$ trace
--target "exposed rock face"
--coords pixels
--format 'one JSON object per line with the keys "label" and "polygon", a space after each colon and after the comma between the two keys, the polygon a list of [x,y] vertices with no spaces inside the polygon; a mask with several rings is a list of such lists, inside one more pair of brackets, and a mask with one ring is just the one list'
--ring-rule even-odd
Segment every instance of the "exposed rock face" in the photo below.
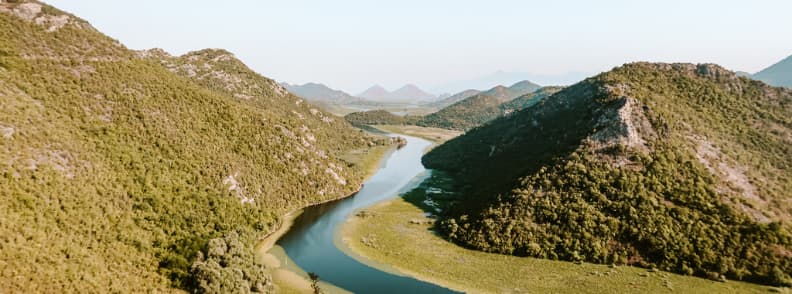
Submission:
{"label": "exposed rock face", "polygon": [[0,125],[0,133],[4,139],[12,139],[15,132],[15,130],[13,127]]}
{"label": "exposed rock face", "polygon": [[6,2],[0,2],[0,12],[12,14],[27,21],[31,21],[41,26],[46,27],[46,31],[50,32],[54,32],[62,28],[66,25],[73,22],[74,18],[66,14],[54,15],[43,13],[43,5],[35,2],[27,2],[19,4],[13,4]]}
{"label": "exposed rock face", "polygon": [[614,106],[604,108],[602,113],[594,128],[594,132],[590,137],[594,142],[598,143],[597,149],[604,149],[618,146],[622,146],[640,151],[649,151],[648,141],[655,139],[657,135],[648,119],[644,113],[649,107],[641,105],[640,101],[629,97],[621,97],[616,101]]}

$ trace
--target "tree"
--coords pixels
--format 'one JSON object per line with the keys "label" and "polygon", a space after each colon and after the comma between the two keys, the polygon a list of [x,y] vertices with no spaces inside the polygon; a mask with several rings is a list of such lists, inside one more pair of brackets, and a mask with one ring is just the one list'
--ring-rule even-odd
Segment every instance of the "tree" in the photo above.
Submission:
{"label": "tree", "polygon": [[319,286],[318,284],[319,280],[319,275],[315,273],[311,272],[309,272],[308,275],[311,281],[311,286],[315,294],[319,294],[323,293],[323,292]]}

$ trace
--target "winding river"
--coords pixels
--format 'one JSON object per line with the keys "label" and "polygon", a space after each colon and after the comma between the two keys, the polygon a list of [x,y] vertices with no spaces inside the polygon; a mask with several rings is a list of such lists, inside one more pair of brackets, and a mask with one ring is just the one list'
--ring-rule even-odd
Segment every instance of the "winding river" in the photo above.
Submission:
{"label": "winding river", "polygon": [[341,200],[307,208],[296,220],[287,233],[278,240],[277,244],[283,247],[289,258],[307,272],[316,273],[324,281],[349,291],[357,293],[457,293],[448,289],[409,277],[397,275],[376,269],[357,261],[336,247],[334,240],[337,232],[352,212],[357,209],[370,206],[378,202],[397,196],[399,192],[405,191],[417,185],[426,171],[421,163],[421,158],[424,152],[432,143],[423,139],[402,135],[409,143],[404,147],[391,153],[380,169],[368,180],[360,191],[352,197]]}

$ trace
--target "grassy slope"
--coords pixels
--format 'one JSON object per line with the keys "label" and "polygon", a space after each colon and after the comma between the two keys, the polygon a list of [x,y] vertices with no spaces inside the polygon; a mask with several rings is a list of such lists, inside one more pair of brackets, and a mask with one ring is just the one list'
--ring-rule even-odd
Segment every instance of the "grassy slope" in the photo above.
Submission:
{"label": "grassy slope", "polygon": [[462,134],[461,132],[451,130],[436,128],[425,127],[406,125],[374,125],[375,128],[392,133],[418,137],[437,143],[441,143],[454,138]]}
{"label": "grassy slope", "polygon": [[[273,230],[281,214],[307,204],[347,195],[360,185],[366,171],[339,158],[343,153],[368,146],[372,142],[341,119],[323,114],[295,97],[279,91],[271,80],[259,76],[228,56],[212,62],[212,69],[195,76],[172,72],[157,60],[143,59],[72,16],[72,23],[53,32],[7,13],[0,14],[0,124],[9,135],[0,138],[0,237],[1,282],[7,290],[32,291],[52,290],[73,291],[143,291],[153,289],[168,290],[169,286],[194,287],[201,281],[215,281],[224,286],[261,290],[269,280],[253,262],[252,249],[255,239]],[[61,11],[45,6],[42,15],[62,15]],[[205,51],[192,56],[211,58],[215,51]],[[246,277],[233,276],[234,270],[244,270]]]}
{"label": "grassy slope", "polygon": [[[725,275],[730,278],[777,284],[789,283],[788,273],[792,270],[791,240],[789,230],[791,178],[790,136],[792,125],[792,94],[787,90],[772,87],[744,78],[712,65],[664,64],[639,63],[624,66],[566,89],[532,107],[474,130],[435,149],[424,158],[426,167],[451,171],[463,196],[443,225],[444,233],[459,243],[482,250],[555,259],[624,263],[658,267],[671,271],[715,277]],[[638,116],[630,133],[641,137],[637,144],[622,137],[623,127],[617,118],[619,111],[627,103],[632,103],[628,111]]]}

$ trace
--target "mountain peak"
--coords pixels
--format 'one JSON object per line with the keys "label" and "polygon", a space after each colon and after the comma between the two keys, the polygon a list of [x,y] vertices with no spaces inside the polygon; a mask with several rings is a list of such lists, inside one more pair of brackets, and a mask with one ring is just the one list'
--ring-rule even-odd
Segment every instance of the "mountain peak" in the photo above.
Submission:
{"label": "mountain peak", "polygon": [[414,84],[406,84],[400,88],[398,89],[401,90],[405,89],[414,90],[420,90],[420,88]]}
{"label": "mountain peak", "polygon": [[357,96],[374,101],[385,102],[411,102],[431,100],[437,97],[424,91],[414,84],[407,84],[392,92],[379,85],[374,85]]}
{"label": "mountain peak", "polygon": [[513,84],[513,85],[508,88],[510,88],[514,89],[519,88],[537,88],[541,87],[539,85],[528,80],[524,80]]}
{"label": "mountain peak", "polygon": [[426,92],[422,90],[414,84],[408,84],[398,89],[392,93],[393,97],[398,100],[404,100],[415,101],[430,100],[436,98],[435,96]]}
{"label": "mountain peak", "polygon": [[760,80],[768,84],[775,86],[780,86],[790,88],[792,88],[792,56],[790,56],[759,72],[752,76],[755,79]]}

